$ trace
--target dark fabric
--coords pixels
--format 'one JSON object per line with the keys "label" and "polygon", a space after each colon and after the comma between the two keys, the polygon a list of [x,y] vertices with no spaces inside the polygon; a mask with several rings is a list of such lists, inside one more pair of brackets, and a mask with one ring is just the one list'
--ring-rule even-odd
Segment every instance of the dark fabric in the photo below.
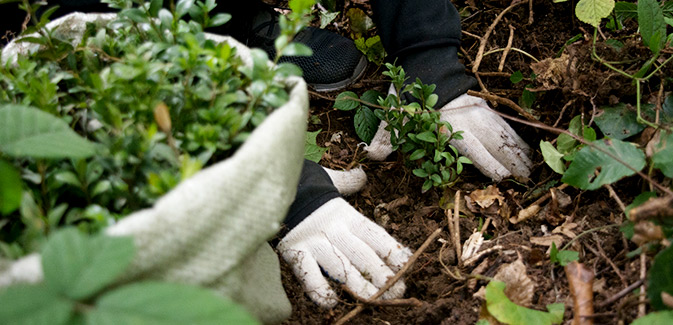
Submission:
{"label": "dark fabric", "polygon": [[325,170],[319,164],[305,159],[303,166],[295,199],[290,207],[284,222],[286,232],[290,230],[296,226],[313,212],[321,206],[332,199],[341,197]]}
{"label": "dark fabric", "polygon": [[461,31],[459,14],[451,2],[447,0],[370,0],[374,15],[373,19],[377,26],[383,45],[389,55],[389,60],[403,67],[410,81],[414,81],[418,76],[424,84],[433,84],[437,86],[435,93],[439,96],[439,101],[435,108],[439,108],[477,85],[476,79],[465,74],[465,67],[460,61],[457,53],[460,42]]}
{"label": "dark fabric", "polygon": [[[252,18],[256,12],[265,8],[262,2],[258,0],[247,0],[243,1],[233,0],[227,0],[225,1],[217,1],[217,7],[209,14],[212,16],[218,13],[228,13],[232,15],[232,19],[227,23],[222,26],[206,29],[206,31],[224,35],[230,35],[244,43],[251,26]],[[41,8],[38,12],[38,16],[45,10],[53,6],[58,5],[59,9],[52,14],[50,18],[52,20],[72,12],[111,12],[116,10],[110,8],[99,0],[49,0],[49,5]],[[17,36],[21,30],[21,26],[26,16],[26,12],[18,8],[18,3],[14,3],[4,4],[0,5],[0,38],[8,31]],[[6,44],[11,38],[7,37],[0,44]],[[171,3],[167,0],[163,2],[166,7]]]}

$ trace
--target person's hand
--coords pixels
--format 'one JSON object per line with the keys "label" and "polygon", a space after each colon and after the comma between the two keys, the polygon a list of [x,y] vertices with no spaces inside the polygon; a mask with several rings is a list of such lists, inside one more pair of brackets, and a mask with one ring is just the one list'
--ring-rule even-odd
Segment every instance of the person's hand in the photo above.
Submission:
{"label": "person's hand", "polygon": [[[411,251],[399,243],[381,227],[358,212],[342,198],[334,198],[317,209],[288,233],[280,242],[277,248],[284,260],[291,264],[295,274],[302,283],[308,296],[319,305],[326,308],[333,307],[337,302],[337,296],[324,275],[321,269],[331,278],[346,285],[349,289],[362,298],[368,298],[374,295],[407,261],[411,255]],[[383,299],[400,298],[406,289],[405,285],[401,279],[382,295]]]}
{"label": "person's hand", "polygon": [[[486,101],[480,98],[463,94],[441,108],[441,120],[449,122],[455,131],[463,131],[461,140],[452,140],[451,144],[455,146],[461,154],[472,160],[473,164],[485,175],[497,181],[510,176],[526,178],[530,175],[532,163],[529,157],[530,148],[513,129],[509,126],[505,120],[490,109]],[[365,150],[370,159],[381,160],[386,158],[392,151],[389,132],[384,129],[386,124],[382,122],[377,133],[369,146]]]}

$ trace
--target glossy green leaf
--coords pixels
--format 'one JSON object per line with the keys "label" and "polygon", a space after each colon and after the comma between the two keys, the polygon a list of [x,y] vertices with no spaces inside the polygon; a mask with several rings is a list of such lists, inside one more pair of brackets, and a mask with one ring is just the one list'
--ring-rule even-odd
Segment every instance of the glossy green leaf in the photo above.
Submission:
{"label": "glossy green leaf", "polygon": [[426,153],[427,152],[423,149],[416,149],[409,157],[408,159],[412,161],[415,160],[417,160],[424,157]]}
{"label": "glossy green leaf", "polygon": [[73,228],[67,228],[52,235],[48,240],[42,253],[42,263],[44,271],[44,276],[47,286],[55,291],[74,299],[87,299],[111,283],[126,269],[133,259],[135,251],[133,240],[129,237],[115,237],[100,235],[91,237],[83,234]]}
{"label": "glossy green leaf", "polygon": [[673,296],[673,246],[671,246],[661,251],[655,257],[652,266],[649,268],[648,285],[647,295],[650,301],[650,305],[656,310],[664,310],[668,307],[662,302],[661,294],[663,291]]}
{"label": "glossy green leaf", "polygon": [[373,111],[369,107],[363,106],[359,109],[358,109],[354,117],[354,124],[356,133],[361,140],[367,143],[371,142],[378,129],[380,121],[375,115]]}
{"label": "glossy green leaf", "polygon": [[18,170],[14,166],[3,160],[0,160],[0,215],[7,215],[20,207],[22,196],[22,181]]}
{"label": "glossy green leaf", "polygon": [[661,49],[666,39],[666,24],[664,20],[663,10],[662,9],[659,0],[639,0],[637,5],[638,13],[638,25],[642,40],[645,45],[648,46],[653,53],[658,53]]}
{"label": "glossy green leaf", "polygon": [[299,43],[294,42],[288,44],[283,48],[282,53],[283,56],[309,56],[313,55],[313,51],[307,46],[301,43]]}
{"label": "glossy green leaf", "polygon": [[[587,146],[579,151],[570,165],[562,177],[562,181],[570,185],[586,190],[591,190],[599,188],[605,184],[610,184],[619,180],[624,177],[637,173],[600,150]],[[595,140],[593,143],[596,147],[611,154],[637,171],[641,170],[646,164],[644,153],[633,145],[633,144],[614,139]]]}
{"label": "glossy green leaf", "polygon": [[425,131],[416,135],[417,139],[427,142],[431,143],[435,143],[437,142],[437,138],[435,134],[433,132],[429,131]]}
{"label": "glossy green leaf", "polygon": [[20,284],[0,289],[0,324],[18,324],[51,325],[66,324],[72,311],[73,303],[54,293],[42,284],[34,285],[24,284]]}
{"label": "glossy green leaf", "polygon": [[491,281],[487,286],[485,296],[487,309],[489,313],[499,321],[506,324],[534,324],[538,325],[553,324],[557,324],[563,321],[564,306],[563,303],[546,305],[549,312],[544,312],[530,309],[520,306],[514,303],[505,295],[504,290],[506,286],[504,282],[496,281]]}
{"label": "glossy green leaf", "polygon": [[355,109],[360,107],[359,98],[354,92],[350,91],[346,91],[341,93],[337,96],[335,100],[334,107],[340,110],[347,111]]}
{"label": "glossy green leaf", "polygon": [[258,324],[258,322],[241,307],[225,299],[206,289],[179,284],[150,282],[143,282],[125,286],[105,294],[96,301],[96,308],[86,313],[87,324],[228,324]]}
{"label": "glossy green leaf", "polygon": [[28,156],[38,158],[85,158],[95,154],[95,145],[77,134],[63,121],[47,113],[33,107],[21,105],[8,104],[0,107],[0,151],[10,156],[21,157]]}
{"label": "glossy green leaf", "polygon": [[623,104],[619,104],[611,107],[604,107],[602,114],[596,116],[595,121],[601,131],[605,136],[616,139],[622,140],[639,133],[645,128],[645,126],[637,122],[637,116],[636,112],[627,108],[627,105]]}

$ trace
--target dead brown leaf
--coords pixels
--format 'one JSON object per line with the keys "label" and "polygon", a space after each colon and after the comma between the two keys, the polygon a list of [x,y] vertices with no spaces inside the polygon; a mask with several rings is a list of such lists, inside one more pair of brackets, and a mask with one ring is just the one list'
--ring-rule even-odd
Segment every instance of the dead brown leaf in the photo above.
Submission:
{"label": "dead brown leaf", "polygon": [[574,318],[572,322],[573,325],[589,325],[593,324],[593,318],[584,316],[593,315],[594,311],[593,304],[593,287],[594,273],[590,270],[586,268],[582,263],[572,262],[565,266],[565,270],[568,281],[571,294],[573,298]]}
{"label": "dead brown leaf", "polygon": [[[505,295],[513,302],[519,305],[527,307],[531,306],[536,286],[532,279],[527,274],[527,269],[520,258],[514,262],[500,266],[496,274],[493,278],[506,284]],[[485,297],[485,287],[483,287],[473,295],[476,297],[483,298]]]}

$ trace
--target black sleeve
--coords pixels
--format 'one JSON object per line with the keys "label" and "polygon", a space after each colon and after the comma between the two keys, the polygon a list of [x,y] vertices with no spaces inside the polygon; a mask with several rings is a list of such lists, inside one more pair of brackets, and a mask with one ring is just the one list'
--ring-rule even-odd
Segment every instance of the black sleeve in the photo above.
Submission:
{"label": "black sleeve", "polygon": [[403,67],[410,81],[414,81],[418,77],[426,84],[433,84],[437,86],[435,93],[440,97],[436,109],[440,107],[477,85],[476,81],[473,77],[466,75],[464,65],[460,62],[457,51],[460,44],[461,29],[459,13],[449,0],[370,0],[373,11],[373,17],[378,29],[384,47],[388,53],[390,61],[397,60],[397,64]]}
{"label": "black sleeve", "polygon": [[296,226],[313,212],[328,201],[334,198],[340,197],[338,191],[334,186],[329,176],[321,166],[314,162],[305,159],[303,166],[299,182],[295,199],[290,208],[284,221],[285,231],[289,231]]}

